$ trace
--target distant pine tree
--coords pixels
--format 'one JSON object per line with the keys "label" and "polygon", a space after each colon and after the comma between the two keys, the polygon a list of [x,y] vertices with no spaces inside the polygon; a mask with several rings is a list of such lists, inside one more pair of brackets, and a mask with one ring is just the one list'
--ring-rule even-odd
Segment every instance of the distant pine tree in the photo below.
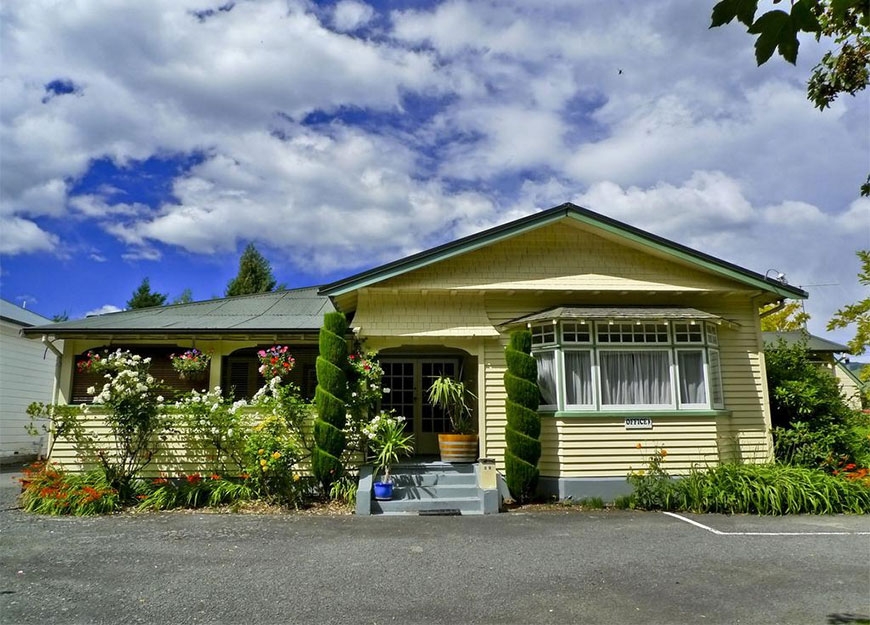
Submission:
{"label": "distant pine tree", "polygon": [[273,291],[276,285],[276,281],[269,263],[256,249],[253,244],[248,244],[240,258],[238,275],[228,283],[225,295],[229,297],[234,296],[260,293]]}
{"label": "distant pine tree", "polygon": [[131,298],[126,304],[128,309],[136,309],[166,305],[167,295],[151,291],[149,277],[144,277],[140,286],[134,292]]}

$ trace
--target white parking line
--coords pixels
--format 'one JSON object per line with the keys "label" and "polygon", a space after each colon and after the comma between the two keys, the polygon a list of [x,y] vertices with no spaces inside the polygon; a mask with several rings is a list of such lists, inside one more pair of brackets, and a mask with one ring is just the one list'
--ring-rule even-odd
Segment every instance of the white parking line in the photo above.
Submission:
{"label": "white parking line", "polygon": [[662,514],[675,518],[717,535],[728,536],[811,536],[844,535],[870,535],[870,531],[844,532],[724,532],[710,527],[698,522],[675,513],[665,512]]}

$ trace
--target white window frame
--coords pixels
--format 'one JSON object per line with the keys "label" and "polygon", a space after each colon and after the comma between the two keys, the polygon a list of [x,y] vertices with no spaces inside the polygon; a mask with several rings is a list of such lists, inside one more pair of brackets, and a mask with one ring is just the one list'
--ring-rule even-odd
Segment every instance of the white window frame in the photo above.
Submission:
{"label": "white window frame", "polygon": [[565,383],[559,384],[562,374],[560,350],[554,347],[547,347],[540,349],[533,349],[532,354],[533,358],[537,354],[549,353],[553,355],[555,372],[554,378],[556,386],[554,394],[556,400],[556,404],[547,404],[541,403],[537,409],[541,411],[555,411],[559,409],[559,405],[565,405],[560,396]]}
{"label": "white window frame", "polygon": [[[713,404],[711,395],[710,384],[709,369],[707,359],[707,351],[701,344],[696,347],[682,347],[674,349],[674,366],[675,370],[674,381],[676,388],[675,401],[676,399],[678,409],[693,410],[701,410],[710,409]],[[702,373],[704,384],[704,390],[707,402],[703,403],[682,402],[680,395],[680,382],[682,378],[679,355],[682,352],[699,353],[701,357]]]}
{"label": "white window frame", "polygon": [[[580,321],[566,318],[554,324],[550,321],[537,324],[529,328],[544,328],[537,333],[541,337],[552,334],[553,342],[542,342],[532,345],[532,354],[552,353],[556,386],[555,395],[556,404],[540,404],[539,410],[545,412],[557,412],[561,411],[593,413],[601,411],[637,412],[721,410],[725,407],[721,360],[717,326],[707,322],[676,319],[665,322],[635,321]],[[670,404],[603,404],[603,377],[601,367],[601,353],[619,351],[637,352],[650,351],[666,352],[668,357]],[[592,402],[588,404],[568,404],[566,353],[585,352],[589,354],[591,365]],[[680,394],[681,373],[679,363],[679,355],[683,351],[701,353],[706,403],[682,402]],[[652,326],[658,338],[662,335],[662,324],[667,334],[667,341],[653,341],[599,342],[599,328],[618,324]],[[590,341],[566,341],[565,326],[588,325]],[[700,330],[700,340],[689,340],[685,335],[678,339],[676,329],[680,324],[697,325]],[[650,335],[650,329],[644,329],[641,334]],[[620,331],[624,337],[628,332]]]}
{"label": "white window frame", "polygon": [[[565,410],[576,411],[595,411],[599,409],[599,403],[598,405],[600,383],[598,379],[599,370],[597,365],[596,352],[590,346],[583,348],[574,347],[580,343],[571,343],[569,347],[558,350],[562,361],[561,368],[561,374],[557,381],[563,381],[559,386],[561,393],[559,397],[560,405],[565,407]],[[588,353],[590,361],[590,370],[589,370],[591,389],[591,402],[588,404],[568,404],[567,367],[565,363],[566,354],[577,352]]]}

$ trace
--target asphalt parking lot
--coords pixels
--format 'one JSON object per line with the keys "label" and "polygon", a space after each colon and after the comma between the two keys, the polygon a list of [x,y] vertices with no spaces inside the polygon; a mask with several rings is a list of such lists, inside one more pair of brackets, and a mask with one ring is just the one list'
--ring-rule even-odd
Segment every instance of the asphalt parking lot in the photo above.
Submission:
{"label": "asphalt parking lot", "polygon": [[625,512],[578,512],[510,513],[485,517],[380,517],[277,515],[228,515],[201,513],[124,514],[97,518],[48,518],[24,514],[16,509],[7,474],[0,475],[0,554],[0,623],[104,623],[660,623],[857,623],[870,616],[870,518],[853,516],[787,518]]}

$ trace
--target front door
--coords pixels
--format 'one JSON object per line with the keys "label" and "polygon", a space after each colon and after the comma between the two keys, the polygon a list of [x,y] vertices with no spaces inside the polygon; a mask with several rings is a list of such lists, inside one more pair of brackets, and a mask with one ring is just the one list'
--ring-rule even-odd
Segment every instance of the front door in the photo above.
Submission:
{"label": "front door", "polygon": [[450,422],[443,410],[428,403],[428,390],[434,380],[441,375],[456,377],[459,372],[459,360],[446,358],[416,358],[414,359],[382,359],[381,364],[384,370],[383,386],[391,390],[383,395],[381,402],[382,409],[394,411],[396,415],[404,416],[407,421],[407,428],[412,428],[415,437],[416,453],[420,455],[438,455],[438,434],[450,432]]}

